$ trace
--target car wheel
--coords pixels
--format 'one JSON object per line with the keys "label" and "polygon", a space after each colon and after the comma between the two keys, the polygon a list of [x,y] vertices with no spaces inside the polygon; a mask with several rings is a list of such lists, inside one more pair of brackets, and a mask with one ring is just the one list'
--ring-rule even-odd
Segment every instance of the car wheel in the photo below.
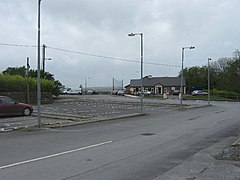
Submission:
{"label": "car wheel", "polygon": [[25,108],[23,111],[23,115],[25,116],[29,116],[31,113],[31,109],[29,108]]}

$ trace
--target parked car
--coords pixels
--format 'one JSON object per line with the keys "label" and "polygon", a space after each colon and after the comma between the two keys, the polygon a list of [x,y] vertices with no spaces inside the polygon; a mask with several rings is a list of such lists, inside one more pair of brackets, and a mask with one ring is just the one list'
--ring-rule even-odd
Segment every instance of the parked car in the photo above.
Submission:
{"label": "parked car", "polygon": [[114,90],[110,93],[113,95],[117,95],[118,94],[118,90]]}
{"label": "parked car", "polygon": [[153,93],[150,91],[143,91],[143,94],[146,96],[151,95]]}
{"label": "parked car", "polygon": [[73,90],[69,89],[71,90],[67,90],[63,92],[64,94],[71,95],[81,95],[82,94],[81,90]]}
{"label": "parked car", "polygon": [[1,116],[14,115],[20,115],[29,116],[33,112],[33,108],[32,105],[22,103],[18,103],[18,102],[14,100],[9,97],[5,96],[0,96],[0,114]]}
{"label": "parked car", "polygon": [[124,91],[123,90],[119,90],[117,93],[117,95],[123,96],[124,95]]}
{"label": "parked car", "polygon": [[173,90],[172,94],[173,92],[173,95],[179,95],[180,94],[180,90]]}
{"label": "parked car", "polygon": [[194,90],[192,93],[193,96],[200,95],[208,95],[208,93],[201,90]]}
{"label": "parked car", "polygon": [[88,89],[87,94],[97,94],[99,93],[95,90],[89,90]]}
{"label": "parked car", "polygon": [[[143,90],[142,94],[143,92],[143,96],[148,96],[152,94],[152,92],[151,91]],[[139,97],[141,95],[141,91],[138,91],[137,94]]]}

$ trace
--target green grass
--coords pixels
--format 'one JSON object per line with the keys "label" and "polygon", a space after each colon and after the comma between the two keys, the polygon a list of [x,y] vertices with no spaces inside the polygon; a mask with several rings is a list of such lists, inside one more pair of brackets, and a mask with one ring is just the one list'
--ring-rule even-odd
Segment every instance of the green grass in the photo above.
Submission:
{"label": "green grass", "polygon": [[[210,97],[211,101],[239,101],[238,97],[233,97],[231,98],[219,96],[214,95],[210,95],[212,96]],[[201,95],[194,96],[190,95],[185,95],[183,98],[183,100],[206,100],[206,101],[208,100],[208,96],[204,95],[205,96]]]}
{"label": "green grass", "polygon": [[153,95],[155,96],[151,95],[149,96],[144,96],[144,98],[149,99],[163,99],[163,96],[161,95]]}

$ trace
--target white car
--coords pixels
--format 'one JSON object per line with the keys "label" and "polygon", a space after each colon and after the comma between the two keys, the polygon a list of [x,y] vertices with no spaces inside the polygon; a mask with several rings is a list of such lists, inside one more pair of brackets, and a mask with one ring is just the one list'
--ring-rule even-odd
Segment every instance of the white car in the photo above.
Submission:
{"label": "white car", "polygon": [[150,91],[143,91],[143,94],[147,96],[152,94],[152,92]]}
{"label": "white car", "polygon": [[117,92],[117,95],[123,96],[124,95],[124,91],[120,90]]}
{"label": "white car", "polygon": [[66,90],[68,91],[64,91],[63,93],[69,95],[81,95],[82,94],[81,90]]}
{"label": "white car", "polygon": [[194,90],[192,93],[193,96],[200,95],[208,95],[208,93],[201,90]]}

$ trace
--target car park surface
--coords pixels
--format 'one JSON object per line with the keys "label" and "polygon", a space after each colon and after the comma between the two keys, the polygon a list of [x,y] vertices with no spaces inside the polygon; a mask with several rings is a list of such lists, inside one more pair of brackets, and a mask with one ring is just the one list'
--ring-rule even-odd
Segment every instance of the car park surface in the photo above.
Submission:
{"label": "car park surface", "polygon": [[[72,95],[61,95],[60,98],[51,104],[45,104],[41,106],[41,110],[42,122],[44,126],[58,127],[59,126],[66,126],[75,124],[79,124],[98,121],[116,119],[116,118],[136,116],[140,114],[140,99],[126,97],[124,96],[102,95],[84,95],[80,96]],[[36,126],[38,121],[37,118],[37,108],[38,107],[34,106],[34,112],[32,116],[28,117],[24,117],[0,118],[0,132],[10,131],[21,128]],[[159,113],[168,112],[178,108],[178,105],[174,105],[170,100],[167,104],[146,100],[143,107],[145,112],[150,113]]]}
{"label": "car park surface", "polygon": [[[61,95],[58,100],[56,100],[51,104],[45,104],[41,106],[42,122],[43,126],[52,127],[60,127],[99,121],[108,120],[119,118],[137,116],[141,114],[140,107],[140,98],[137,96],[128,97],[124,96],[104,95],[84,95],[80,96],[72,95]],[[176,99],[158,99],[144,99],[143,109],[144,113],[151,114],[157,114],[168,113],[180,108],[179,107],[179,101]],[[31,127],[36,126],[38,121],[37,116],[37,108],[38,107],[34,106],[34,112],[32,116],[23,117],[1,118],[0,121],[0,132],[11,131],[16,129],[27,128]],[[200,101],[184,101],[185,108],[191,108],[205,106],[207,103]]]}

